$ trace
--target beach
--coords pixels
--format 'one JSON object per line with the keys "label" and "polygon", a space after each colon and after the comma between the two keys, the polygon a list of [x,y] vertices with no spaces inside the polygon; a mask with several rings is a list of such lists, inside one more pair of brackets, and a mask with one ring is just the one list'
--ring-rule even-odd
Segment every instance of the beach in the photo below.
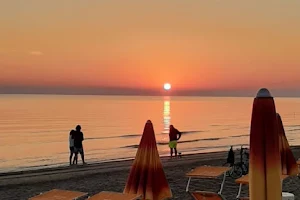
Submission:
{"label": "beach", "polygon": [[[294,194],[296,199],[300,200],[300,84],[300,37],[300,1],[279,1],[275,3],[252,1],[119,1],[39,1],[35,0],[19,1],[2,0],[0,10],[1,32],[0,45],[0,200],[25,200],[55,189],[82,192],[90,197],[103,191],[119,192],[146,191],[143,197],[158,200],[155,196],[171,196],[167,181],[173,194],[171,199],[188,200],[207,195],[190,193],[194,191],[220,192],[228,200],[233,200],[240,196],[241,188],[237,181],[249,184],[248,175],[239,180],[231,178],[245,175],[251,170],[251,200],[260,200],[259,195],[269,200],[278,200],[280,191]],[[282,173],[298,173],[289,147],[297,161],[299,174],[291,176]],[[241,197],[248,197],[248,186],[243,186]],[[181,156],[172,159],[174,151]],[[58,194],[50,200],[59,199],[62,194]],[[212,169],[205,166],[220,166]],[[155,179],[160,180],[161,184],[157,184]]]}
{"label": "beach", "polygon": [[[82,166],[80,162],[79,166],[61,167],[20,172],[4,173],[0,174],[0,197],[4,200],[24,200],[41,193],[55,188],[62,189],[86,192],[91,196],[102,191],[109,191],[122,192],[124,188],[130,168],[132,160],[118,161],[103,163],[99,163]],[[189,200],[194,199],[185,190],[188,179],[185,174],[195,167],[204,165],[221,166],[226,162],[227,152],[215,152],[213,153],[204,153],[184,155],[180,158],[172,159],[165,157],[161,158],[166,176],[169,182],[173,195],[172,199]],[[216,179],[192,179],[189,191],[201,190],[218,191],[222,180],[222,176]],[[283,191],[293,193],[296,200],[300,200],[300,179],[296,177],[289,177],[283,181]],[[238,192],[238,186],[231,177],[227,177],[222,194],[229,200],[234,200]],[[296,159],[300,158],[300,147],[294,146],[292,150]],[[242,196],[248,196],[248,187],[243,185]]]}

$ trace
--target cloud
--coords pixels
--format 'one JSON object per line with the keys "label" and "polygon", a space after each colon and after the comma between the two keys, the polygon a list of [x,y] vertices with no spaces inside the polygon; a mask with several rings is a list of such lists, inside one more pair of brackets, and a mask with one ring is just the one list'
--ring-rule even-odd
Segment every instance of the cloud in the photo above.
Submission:
{"label": "cloud", "polygon": [[29,55],[39,56],[43,55],[43,53],[39,51],[33,51],[29,52],[31,54]]}

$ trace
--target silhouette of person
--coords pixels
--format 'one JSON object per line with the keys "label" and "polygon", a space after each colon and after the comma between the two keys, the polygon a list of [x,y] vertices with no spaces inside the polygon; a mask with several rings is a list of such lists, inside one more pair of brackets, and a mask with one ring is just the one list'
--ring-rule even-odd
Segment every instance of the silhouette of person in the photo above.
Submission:
{"label": "silhouette of person", "polygon": [[74,154],[74,158],[73,163],[74,165],[75,157],[74,153],[75,155],[74,148],[74,136],[75,130],[71,130],[69,136],[69,147],[70,151],[69,162],[71,166],[72,162],[72,158]]}
{"label": "silhouette of person", "polygon": [[[181,137],[181,132],[179,132],[176,128],[175,129],[173,125],[170,125],[169,130],[169,140],[170,154],[172,159],[173,155],[173,149],[175,153],[175,157],[177,157],[177,142]],[[178,138],[177,136],[178,134]]]}
{"label": "silhouette of person", "polygon": [[74,146],[75,158],[75,162],[77,165],[78,157],[78,153],[80,153],[83,164],[86,164],[84,160],[84,154],[82,142],[84,140],[83,133],[81,131],[81,126],[79,125],[76,126],[76,131],[74,133]]}
{"label": "silhouette of person", "polygon": [[231,146],[230,150],[229,150],[227,159],[227,163],[230,164],[230,167],[234,165],[235,159],[235,157],[234,152],[232,147],[234,146]]}

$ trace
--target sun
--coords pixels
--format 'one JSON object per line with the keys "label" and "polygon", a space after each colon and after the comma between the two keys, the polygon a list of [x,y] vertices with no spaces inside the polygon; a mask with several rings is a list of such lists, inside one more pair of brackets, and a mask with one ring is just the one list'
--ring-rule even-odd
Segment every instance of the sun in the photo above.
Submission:
{"label": "sun", "polygon": [[165,83],[163,86],[164,89],[166,90],[170,90],[171,88],[171,84],[169,83]]}

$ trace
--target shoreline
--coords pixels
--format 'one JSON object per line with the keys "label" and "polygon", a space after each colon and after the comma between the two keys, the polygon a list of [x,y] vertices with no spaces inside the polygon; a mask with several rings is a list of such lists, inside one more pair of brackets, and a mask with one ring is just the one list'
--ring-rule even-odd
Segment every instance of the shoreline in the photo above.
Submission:
{"label": "shoreline", "polygon": [[[22,171],[8,172],[0,173],[0,186],[11,185],[16,185],[26,183],[34,183],[44,181],[55,180],[59,180],[68,178],[72,178],[74,175],[79,176],[90,175],[109,172],[122,170],[127,169],[129,170],[135,158],[131,158],[129,159],[117,160],[101,162],[94,163],[83,165],[80,160],[78,165],[64,166],[26,170]],[[222,160],[224,165],[226,161],[228,151],[219,151],[217,152],[211,152],[188,154],[183,154],[181,158],[174,158],[172,159],[168,156],[160,156],[161,160],[164,167],[173,166],[180,164],[184,164],[193,163],[198,161],[209,161]],[[300,145],[298,146],[291,146],[291,151],[299,151],[299,155],[296,159],[300,158]],[[239,155],[239,151],[235,150],[236,161],[240,160]]]}
{"label": "shoreline", "polygon": [[[79,165],[75,167],[54,168],[46,170],[32,170],[17,174],[7,174],[0,176],[0,195],[2,199],[19,200],[24,200],[52,189],[60,189],[78,191],[87,193],[91,196],[102,191],[106,191],[123,192],[133,159],[123,161],[118,161],[85,165]],[[173,194],[173,199],[182,200],[192,200],[193,198],[185,190],[188,179],[185,174],[194,168],[203,165],[221,166],[225,163],[227,156],[227,151],[221,151],[223,152],[201,153],[189,155],[184,155],[180,158],[171,159],[167,157],[161,157],[162,162],[166,176]],[[201,190],[213,191],[217,192],[223,177],[215,179],[192,179],[190,187],[190,191]],[[295,200],[300,200],[300,179],[296,177],[290,177],[284,180],[283,187],[283,191],[295,194]],[[237,194],[239,185],[231,177],[227,177],[222,194],[224,195],[227,200],[234,200]],[[300,146],[293,146],[291,149],[296,159],[300,158]],[[242,192],[242,196],[248,196],[248,187],[244,186]],[[236,155],[238,158],[238,151]]]}
{"label": "shoreline", "polygon": [[[22,161],[19,165],[14,164],[9,165],[9,163],[4,166],[0,169],[0,177],[5,175],[12,174],[26,173],[28,171],[49,170],[69,167],[69,163],[65,161],[69,156],[68,152],[64,152],[64,157],[60,156],[58,160],[54,157],[48,158],[43,156],[39,159],[46,159],[50,161],[46,162],[39,162],[39,160],[33,160],[34,162],[30,164],[25,161],[27,160]],[[90,165],[99,164],[110,162],[114,162],[125,161],[134,159],[136,151],[137,151],[138,145],[132,145],[130,155],[124,157],[114,152],[116,156],[112,156],[97,158],[97,155],[95,156],[87,151],[87,154],[84,156],[89,159],[85,161]],[[214,146],[197,147],[193,148],[181,149],[177,152],[181,152],[184,155],[204,154],[207,153],[228,151],[230,146],[218,145]],[[239,149],[242,144],[245,148],[246,147],[250,146],[246,143],[238,144],[232,146]],[[169,152],[159,152],[162,158],[169,156]],[[200,139],[205,141],[210,140],[217,140],[226,138],[228,137],[222,138],[210,138]],[[188,132],[199,132],[197,131],[185,131]],[[158,145],[161,145],[161,142],[157,142]],[[165,146],[169,145],[166,142]],[[243,136],[245,135],[240,135]],[[1,162],[0,165],[1,167]]]}
{"label": "shoreline", "polygon": [[[17,168],[16,170],[6,171],[0,172],[0,177],[3,176],[10,175],[25,174],[33,172],[46,171],[50,171],[57,170],[66,169],[70,168],[70,165],[65,162],[64,164],[60,163],[55,164],[51,165],[43,165],[29,166]],[[125,158],[121,158],[102,160],[98,161],[88,162],[88,166],[93,166],[100,165],[108,163],[116,163],[130,161],[132,161],[136,158],[132,157],[129,157]],[[210,151],[208,149],[208,151],[188,153],[182,152],[182,157],[185,156],[203,155],[207,154],[216,153],[220,153],[229,152],[226,150],[227,151],[222,150]],[[169,158],[169,155],[163,154],[165,155],[160,156],[161,160],[168,158]],[[79,156],[79,162],[78,167],[82,165],[81,161]],[[73,166],[71,167],[75,167],[77,166]],[[246,146],[248,145],[243,145]]]}
{"label": "shoreline", "polygon": [[[83,166],[80,160],[78,165],[56,167],[50,168],[46,168],[29,170],[14,172],[0,173],[0,186],[17,185],[27,183],[35,183],[39,182],[48,181],[62,180],[68,178],[72,178],[74,175],[79,176],[91,175],[96,174],[109,172],[118,171],[126,169],[129,170],[134,160],[134,158],[130,159],[120,160],[115,161],[101,162],[84,165]],[[160,157],[163,165],[165,167],[177,165],[178,163],[182,163],[186,164],[191,162],[195,162],[196,160],[207,161],[218,159],[226,161],[228,151],[221,151],[219,152],[198,153],[192,154],[185,154],[180,158],[174,158],[172,159],[168,156],[164,156]]]}

